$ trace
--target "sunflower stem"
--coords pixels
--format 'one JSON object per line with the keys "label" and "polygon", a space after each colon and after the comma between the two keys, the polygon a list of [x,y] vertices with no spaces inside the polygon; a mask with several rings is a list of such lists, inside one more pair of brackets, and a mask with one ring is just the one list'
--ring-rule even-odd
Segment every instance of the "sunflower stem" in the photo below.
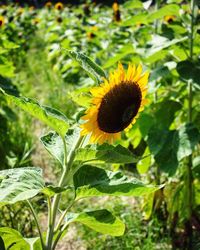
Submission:
{"label": "sunflower stem", "polygon": [[[187,193],[186,198],[187,220],[185,224],[186,230],[188,234],[188,238],[187,249],[192,249],[193,233],[192,225],[191,221],[193,205],[193,183],[192,164],[192,154],[188,156],[188,160],[186,168],[186,179],[185,177],[186,191]],[[191,20],[189,36],[190,59],[192,62],[193,60],[193,52],[194,32],[194,13],[196,1],[195,0],[191,0]],[[189,80],[188,83],[188,122],[191,123],[192,121],[192,103],[193,99],[192,84],[192,80]]]}
{"label": "sunflower stem", "polygon": [[[75,153],[77,148],[79,148],[81,144],[84,137],[80,136],[76,144],[72,150],[70,152],[68,156],[67,155],[67,151],[65,138],[61,138],[63,139],[64,151],[64,160],[63,171],[58,186],[61,187],[65,186],[66,184],[69,180],[68,176],[75,157]],[[49,250],[53,249],[52,246],[55,228],[56,217],[59,206],[60,201],[61,197],[61,194],[56,194],[58,195],[55,195],[53,200],[52,205],[49,209],[49,213],[51,213],[51,218],[49,222],[46,242],[47,248]],[[54,248],[56,244],[54,242]]]}

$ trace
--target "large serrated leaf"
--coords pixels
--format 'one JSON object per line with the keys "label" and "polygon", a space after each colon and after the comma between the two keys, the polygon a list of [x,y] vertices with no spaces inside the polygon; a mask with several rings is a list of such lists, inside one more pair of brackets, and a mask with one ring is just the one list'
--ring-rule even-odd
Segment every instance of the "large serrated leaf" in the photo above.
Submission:
{"label": "large serrated leaf", "polygon": [[155,186],[145,184],[140,181],[136,179],[129,179],[120,172],[115,172],[107,171],[101,168],[84,165],[76,172],[73,178],[75,189],[76,199],[87,197],[98,196],[104,196],[108,195],[109,196],[141,196],[155,191],[160,188]]}
{"label": "large serrated leaf", "polygon": [[64,165],[64,147],[62,138],[56,133],[55,132],[51,132],[46,135],[42,136],[40,139],[44,146],[47,150],[53,157],[59,161],[62,166]]}
{"label": "large serrated leaf", "polygon": [[67,50],[68,54],[72,59],[76,60],[83,69],[87,72],[90,77],[99,83],[102,81],[102,78],[106,78],[106,75],[102,68],[93,61],[87,56],[84,54],[80,52],[78,52]]}
{"label": "large serrated leaf", "polygon": [[63,137],[64,137],[69,127],[69,125],[66,117],[59,111],[55,109],[48,107],[40,105],[37,101],[29,98],[22,97],[18,97],[11,95],[5,94],[7,101],[13,103],[22,109],[36,118],[42,121],[47,125],[53,129]]}
{"label": "large serrated leaf", "polygon": [[11,204],[15,203],[16,202],[26,200],[31,198],[38,194],[43,188],[44,186],[44,181],[42,177],[42,169],[35,167],[26,167],[24,168],[20,168],[4,170],[0,171],[0,205]]}
{"label": "large serrated leaf", "polygon": [[67,224],[71,223],[72,222],[79,222],[98,232],[114,236],[119,236],[123,235],[125,230],[125,226],[123,222],[119,219],[110,213],[108,210],[103,209],[101,210],[91,211],[87,212],[77,213],[70,213],[67,215],[66,220]]}
{"label": "large serrated leaf", "polygon": [[[5,247],[5,249],[14,250],[30,250],[30,245],[28,243],[22,236],[19,232],[11,228],[6,227],[2,227],[1,229],[0,227],[0,235],[3,240]],[[2,248],[1,250],[3,250]]]}
{"label": "large serrated leaf", "polygon": [[120,145],[114,146],[106,144],[95,149],[88,147],[83,148],[79,148],[76,152],[76,156],[75,159],[76,161],[80,161],[84,163],[88,162],[105,163],[136,163],[139,159],[133,155],[129,150]]}

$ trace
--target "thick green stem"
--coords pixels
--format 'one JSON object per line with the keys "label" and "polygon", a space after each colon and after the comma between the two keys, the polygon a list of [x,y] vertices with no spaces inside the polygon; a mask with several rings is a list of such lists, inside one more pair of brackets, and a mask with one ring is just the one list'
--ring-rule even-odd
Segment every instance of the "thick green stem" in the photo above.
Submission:
{"label": "thick green stem", "polygon": [[[188,239],[187,250],[192,249],[192,240],[193,236],[191,220],[192,215],[193,203],[193,184],[192,165],[192,154],[188,156],[188,162],[186,168],[186,187],[187,193],[186,197],[187,201],[187,213],[188,217],[186,223],[186,228],[188,235]],[[194,31],[194,14],[195,4],[195,0],[191,0],[191,23],[189,36],[189,40],[190,56],[191,61],[193,61],[193,51]],[[192,86],[192,80],[189,80],[188,83],[188,122],[191,123],[192,121],[192,101],[193,97]]]}
{"label": "thick green stem", "polygon": [[[61,178],[59,182],[59,187],[61,187],[65,186],[68,180],[68,174],[71,167],[73,163],[75,156],[75,152],[76,150],[80,145],[83,139],[83,137],[80,137],[73,149],[72,149],[67,158],[67,152],[65,138],[63,138],[64,150],[64,157],[65,161],[63,168],[64,169],[62,173]],[[51,214],[52,214],[50,223],[48,226],[47,238],[46,241],[47,249],[50,250],[52,249],[52,245],[54,233],[55,222],[60,200],[61,198],[61,194],[56,194],[58,195],[55,195],[52,203],[52,207],[50,208]]]}
{"label": "thick green stem", "polygon": [[27,203],[31,211],[35,221],[39,234],[39,235],[41,241],[41,243],[43,250],[47,249],[46,248],[43,240],[42,234],[39,223],[37,216],[33,207],[30,201],[28,200],[27,199]]}

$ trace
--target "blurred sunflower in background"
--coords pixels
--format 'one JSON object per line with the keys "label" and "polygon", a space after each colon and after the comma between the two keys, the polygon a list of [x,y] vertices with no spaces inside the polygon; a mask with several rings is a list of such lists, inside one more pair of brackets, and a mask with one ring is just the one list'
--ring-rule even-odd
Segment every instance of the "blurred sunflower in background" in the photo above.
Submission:
{"label": "blurred sunflower in background", "polygon": [[59,2],[55,4],[55,9],[59,10],[59,11],[63,10],[64,7],[62,3],[60,2]]}
{"label": "blurred sunflower in background", "polygon": [[119,10],[119,4],[116,2],[114,2],[112,6],[113,11],[116,12]]}
{"label": "blurred sunflower in background", "polygon": [[4,27],[3,26],[5,22],[5,20],[3,16],[0,16],[0,27]]}
{"label": "blurred sunflower in background", "polygon": [[96,34],[98,30],[98,27],[96,26],[92,26],[89,32],[87,32],[87,38],[90,40],[96,37]]}
{"label": "blurred sunflower in background", "polygon": [[168,15],[164,16],[164,21],[168,23],[172,23],[176,18],[176,16],[172,15]]}
{"label": "blurred sunflower in background", "polygon": [[117,22],[120,22],[121,20],[121,16],[119,8],[119,4],[115,1],[112,6],[113,12],[113,20]]}
{"label": "blurred sunflower in background", "polygon": [[24,12],[24,8],[20,7],[17,12],[17,16],[18,14],[19,16],[23,14]]}
{"label": "blurred sunflower in background", "polygon": [[52,7],[52,4],[49,0],[47,3],[46,1],[45,7],[49,9]]}
{"label": "blurred sunflower in background", "polygon": [[118,69],[111,73],[108,80],[104,78],[104,82],[98,87],[93,88],[91,91],[93,97],[91,103],[91,107],[86,111],[86,115],[81,118],[87,122],[81,125],[82,130],[81,133],[83,135],[91,134],[90,141],[95,142],[101,144],[105,142],[112,143],[117,139],[121,138],[121,132],[126,129],[130,128],[132,124],[134,124],[140,113],[144,108],[144,106],[147,101],[145,98],[147,91],[147,85],[149,73],[146,72],[142,74],[142,67],[140,64],[136,69],[135,65],[129,65],[127,72],[126,73],[121,63],[118,64]]}

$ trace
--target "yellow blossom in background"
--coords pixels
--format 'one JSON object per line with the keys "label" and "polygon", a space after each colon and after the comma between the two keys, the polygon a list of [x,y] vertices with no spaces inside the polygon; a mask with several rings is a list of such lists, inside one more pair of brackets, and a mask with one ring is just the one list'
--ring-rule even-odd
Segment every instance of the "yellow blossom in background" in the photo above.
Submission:
{"label": "yellow blossom in background", "polygon": [[115,12],[119,10],[119,4],[116,2],[114,2],[112,6],[113,11]]}
{"label": "yellow blossom in background", "polygon": [[59,2],[55,4],[55,9],[59,10],[63,10],[64,7],[62,3],[60,2]]}
{"label": "yellow blossom in background", "polygon": [[40,19],[39,18],[35,18],[33,21],[33,22],[36,26],[40,21]]}
{"label": "yellow blossom in background", "polygon": [[168,23],[169,23],[173,22],[176,18],[176,16],[172,15],[167,15],[164,17],[164,21]]}
{"label": "yellow blossom in background", "polygon": [[87,122],[81,125],[82,130],[81,133],[83,135],[91,134],[90,141],[101,144],[105,142],[112,143],[121,137],[121,132],[126,129],[130,128],[135,122],[147,101],[145,98],[147,91],[147,85],[149,73],[142,73],[142,67],[140,64],[136,69],[135,65],[129,65],[127,72],[126,73],[121,63],[119,63],[117,70],[110,74],[109,79],[104,79],[104,82],[98,87],[93,88],[91,91],[92,97],[93,95],[90,108],[86,112],[86,114],[81,118]]}
{"label": "yellow blossom in background", "polygon": [[3,26],[5,22],[5,20],[3,16],[0,16],[0,27],[4,27]]}
{"label": "yellow blossom in background", "polygon": [[91,30],[92,28],[92,32],[93,30],[94,32],[98,31],[98,27],[96,26],[92,26]]}
{"label": "yellow blossom in background", "polygon": [[49,0],[47,3],[46,1],[45,7],[46,7],[50,9],[52,6],[52,4]]}
{"label": "yellow blossom in background", "polygon": [[94,39],[96,36],[93,32],[87,32],[87,37],[90,41],[93,37]]}
{"label": "yellow blossom in background", "polygon": [[24,8],[22,8],[20,7],[17,12],[18,15],[22,15],[24,12]]}
{"label": "yellow blossom in background", "polygon": [[29,9],[29,11],[32,11],[36,8],[34,6],[30,6]]}

